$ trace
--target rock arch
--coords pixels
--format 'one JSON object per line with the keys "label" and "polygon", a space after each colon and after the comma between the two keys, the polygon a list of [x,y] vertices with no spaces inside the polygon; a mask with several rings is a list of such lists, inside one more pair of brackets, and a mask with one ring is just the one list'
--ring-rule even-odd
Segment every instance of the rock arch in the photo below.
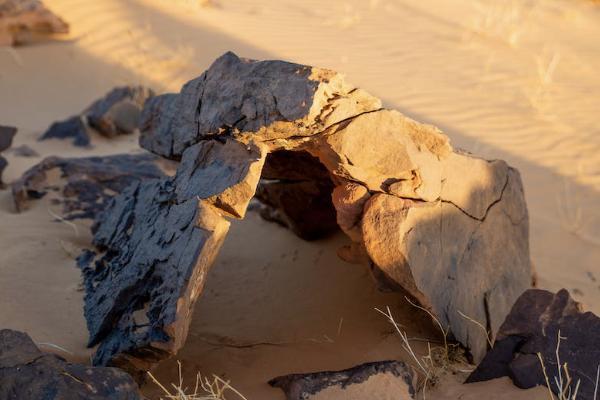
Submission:
{"label": "rock arch", "polygon": [[[348,261],[367,262],[378,280],[392,287],[401,286],[451,328],[454,337],[468,348],[477,361],[486,352],[486,339],[480,328],[459,315],[459,311],[485,324],[495,333],[517,297],[531,285],[531,268],[528,243],[528,216],[519,173],[502,161],[480,159],[452,148],[447,137],[433,126],[420,124],[395,111],[382,108],[380,100],[345,82],[340,73],[281,61],[252,61],[227,52],[199,77],[186,84],[179,94],[164,94],[147,101],[141,120],[141,146],[163,157],[180,161],[175,177],[135,183],[114,199],[94,227],[96,252],[85,252],[79,259],[86,286],[85,313],[90,333],[90,345],[99,344],[93,363],[141,370],[177,352],[185,341],[194,303],[201,293],[207,273],[225,237],[231,219],[242,218],[256,191],[291,226],[305,223],[306,214],[295,214],[267,188],[274,182],[279,185],[274,192],[310,201],[323,199],[322,190],[313,190],[322,177],[318,164],[327,169],[336,221],[353,243],[339,254]],[[316,231],[328,229],[328,217],[316,217],[311,226]],[[292,183],[310,182],[309,188]],[[261,182],[261,173],[272,182]]]}

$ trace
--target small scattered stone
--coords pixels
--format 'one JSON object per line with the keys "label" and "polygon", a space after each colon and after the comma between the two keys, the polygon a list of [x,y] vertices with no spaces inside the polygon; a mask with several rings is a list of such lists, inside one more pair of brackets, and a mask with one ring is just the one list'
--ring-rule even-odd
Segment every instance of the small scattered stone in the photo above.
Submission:
{"label": "small scattered stone", "polygon": [[[17,129],[13,127],[3,126],[0,125],[0,153],[8,149],[12,144],[13,139],[16,133],[17,133]],[[0,155],[0,187],[3,186],[2,175],[3,171],[8,166],[8,162],[5,158]]]}

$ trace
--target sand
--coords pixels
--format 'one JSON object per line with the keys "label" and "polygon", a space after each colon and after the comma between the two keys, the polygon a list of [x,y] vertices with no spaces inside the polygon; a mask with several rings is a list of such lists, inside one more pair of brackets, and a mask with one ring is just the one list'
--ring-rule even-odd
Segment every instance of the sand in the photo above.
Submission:
{"label": "sand", "polygon": [[[245,57],[283,59],[342,70],[351,81],[384,100],[386,104],[420,121],[436,125],[449,135],[454,145],[489,158],[502,158],[521,170],[531,218],[531,249],[540,287],[555,290],[565,287],[590,310],[600,314],[600,128],[596,120],[600,96],[600,7],[584,0],[488,1],[467,0],[369,1],[216,0],[208,8],[190,0],[46,0],[47,5],[71,24],[72,35],[60,41],[13,49],[0,48],[0,123],[19,127],[15,145],[27,144],[43,155],[79,156],[137,151],[136,137],[124,137],[112,142],[96,137],[93,150],[79,149],[60,141],[36,142],[37,137],[52,122],[76,113],[117,84],[147,84],[159,91],[176,91],[186,81],[200,74],[213,59],[229,49]],[[196,372],[224,375],[250,399],[283,399],[281,391],[267,387],[266,380],[285,373],[347,368],[365,361],[407,357],[386,321],[373,308],[390,305],[401,321],[410,323],[410,335],[428,338],[435,336],[399,295],[378,293],[364,268],[338,261],[334,250],[346,241],[342,236],[311,243],[302,242],[287,231],[251,213],[245,221],[234,224],[197,307],[186,347],[178,355],[191,386]],[[90,235],[84,223],[77,229],[54,221],[48,210],[61,212],[44,201],[36,202],[31,210],[16,215],[9,192],[0,190],[0,327],[26,330],[37,342],[57,345],[69,352],[42,345],[75,361],[87,362],[91,351],[85,348],[87,333],[83,316],[79,271],[75,269],[72,254],[89,243]],[[465,373],[447,377],[427,398],[460,399],[546,399],[548,393],[541,388],[525,391],[514,388],[508,379],[466,386],[459,384]],[[9,152],[5,178],[9,183],[42,158],[22,158]],[[175,359],[161,365],[155,375],[164,380],[174,380],[177,374]],[[157,391],[149,385],[145,392],[155,398]]]}

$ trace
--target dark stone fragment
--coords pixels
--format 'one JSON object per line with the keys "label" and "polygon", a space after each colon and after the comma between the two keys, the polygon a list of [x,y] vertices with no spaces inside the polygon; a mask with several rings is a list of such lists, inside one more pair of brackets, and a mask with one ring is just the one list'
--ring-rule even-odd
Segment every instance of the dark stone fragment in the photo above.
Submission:
{"label": "dark stone fragment", "polygon": [[19,157],[39,157],[39,153],[27,145],[22,145],[18,147],[16,147],[11,150],[13,154]]}
{"label": "dark stone fragment", "polygon": [[556,355],[559,332],[561,337],[559,350],[560,364],[566,364],[572,380],[571,387],[573,391],[579,380],[578,398],[584,400],[593,399],[597,370],[600,360],[600,318],[590,312],[582,312],[579,303],[575,302],[564,288],[556,294],[544,290],[530,289],[520,296],[500,329],[493,349],[489,351],[475,371],[469,377],[465,383],[484,381],[508,375],[518,387],[525,389],[547,384],[537,354],[541,354],[549,378],[552,391],[558,394],[559,390],[554,380],[558,366]]}
{"label": "dark stone fragment", "polygon": [[[3,126],[0,125],[0,152],[8,149],[12,144],[13,139],[17,131],[17,129],[13,127]],[[4,186],[3,185],[2,178],[2,174],[5,168],[7,167],[8,163],[6,159],[0,155],[0,187]]]}
{"label": "dark stone fragment", "polygon": [[103,135],[108,137],[112,137],[121,134],[128,134],[133,132],[137,128],[140,116],[146,100],[154,96],[154,92],[150,89],[140,86],[125,86],[114,88],[102,98],[96,101],[85,110],[83,114],[87,119],[89,125]]}
{"label": "dark stone fragment", "polygon": [[[165,174],[158,165],[159,160],[156,156],[149,154],[142,154],[134,155],[122,154],[101,157],[69,158],[49,157],[25,172],[21,178],[12,184],[13,197],[17,211],[22,211],[27,208],[29,200],[41,198],[49,192],[58,190],[61,194],[58,200],[63,206],[64,219],[94,218],[98,212],[104,209],[109,199],[121,192],[132,183],[147,179],[164,178]],[[60,176],[58,183],[49,180],[52,170],[57,170]]]}
{"label": "dark stone fragment", "polygon": [[79,147],[86,147],[90,146],[90,137],[86,125],[81,116],[73,116],[66,120],[53,123],[50,127],[39,139],[41,141],[49,139],[72,139],[72,145]]}
{"label": "dark stone fragment", "polygon": [[27,334],[6,329],[0,331],[0,400],[38,400],[42,399],[55,400],[135,400],[142,399],[138,387],[131,377],[124,372],[114,368],[103,368],[89,367],[79,364],[72,364],[57,356],[41,352]]}
{"label": "dark stone fragment", "polygon": [[[304,400],[309,399],[314,395],[330,387],[335,386],[342,390],[347,388],[352,385],[364,384],[369,378],[381,374],[389,374],[397,378],[401,379],[406,386],[405,392],[406,396],[398,398],[401,400],[414,397],[415,391],[413,383],[414,379],[413,375],[405,364],[399,361],[381,361],[367,363],[348,369],[340,371],[330,371],[301,374],[294,374],[277,377],[269,381],[269,384],[274,387],[280,388],[285,392],[287,400]],[[372,398],[377,398],[375,386],[372,391]]]}
{"label": "dark stone fragment", "polygon": [[225,135],[235,130],[250,132],[254,132],[277,121],[293,121],[308,115],[319,82],[308,79],[312,71],[312,67],[281,61],[257,61],[240,58],[229,51],[216,60],[207,71],[197,78],[184,85],[180,94],[166,94],[152,99],[144,109],[140,125],[141,134],[140,145],[148,150],[165,157],[176,159],[180,158],[186,148],[204,138],[214,135]]}

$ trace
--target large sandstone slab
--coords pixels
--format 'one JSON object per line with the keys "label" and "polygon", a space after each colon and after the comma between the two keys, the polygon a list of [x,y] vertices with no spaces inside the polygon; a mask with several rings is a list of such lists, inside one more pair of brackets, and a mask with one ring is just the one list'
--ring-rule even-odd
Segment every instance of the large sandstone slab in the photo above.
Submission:
{"label": "large sandstone slab", "polygon": [[69,363],[55,355],[41,352],[28,335],[21,332],[5,329],[0,331],[0,400],[38,400],[42,399],[63,400],[142,400],[137,385],[129,375],[115,368],[92,367]]}
{"label": "large sandstone slab", "polygon": [[[568,386],[573,392],[579,381],[577,399],[593,400],[600,366],[600,318],[592,313],[583,311],[581,305],[572,299],[567,291],[563,289],[556,294],[543,290],[530,289],[520,296],[500,328],[493,349],[489,351],[477,368],[467,379],[467,383],[484,381],[505,376],[509,376],[517,387],[524,389],[547,384],[538,354],[541,355],[550,383],[550,387],[554,393],[559,394],[560,390],[554,378],[560,375],[564,377],[563,381],[564,389]],[[569,384],[563,367],[565,363],[571,380]],[[557,352],[560,360],[560,368],[558,363]],[[559,347],[559,334],[561,338]]]}
{"label": "large sandstone slab", "polygon": [[[101,343],[95,362],[106,365],[123,359],[156,361],[175,353],[185,338],[189,309],[199,294],[209,265],[225,232],[226,218],[242,218],[254,193],[269,209],[269,215],[305,237],[330,231],[335,221],[353,243],[338,253],[346,260],[368,264],[375,276],[389,287],[402,288],[433,312],[458,341],[467,347],[477,362],[487,350],[486,333],[464,315],[479,322],[494,336],[516,298],[532,284],[528,239],[528,215],[519,173],[502,161],[483,160],[452,148],[448,138],[436,128],[418,123],[396,111],[382,109],[380,100],[345,82],[340,73],[281,61],[252,61],[228,53],[217,59],[205,73],[185,85],[179,94],[158,95],[147,102],[141,117],[141,145],[154,153],[181,162],[175,177],[150,185],[136,185],[117,197],[98,222],[95,242],[100,263],[82,262],[91,283],[88,287],[86,313],[93,343]],[[145,315],[144,334],[133,316]],[[213,229],[204,226],[205,219],[212,221]]]}

